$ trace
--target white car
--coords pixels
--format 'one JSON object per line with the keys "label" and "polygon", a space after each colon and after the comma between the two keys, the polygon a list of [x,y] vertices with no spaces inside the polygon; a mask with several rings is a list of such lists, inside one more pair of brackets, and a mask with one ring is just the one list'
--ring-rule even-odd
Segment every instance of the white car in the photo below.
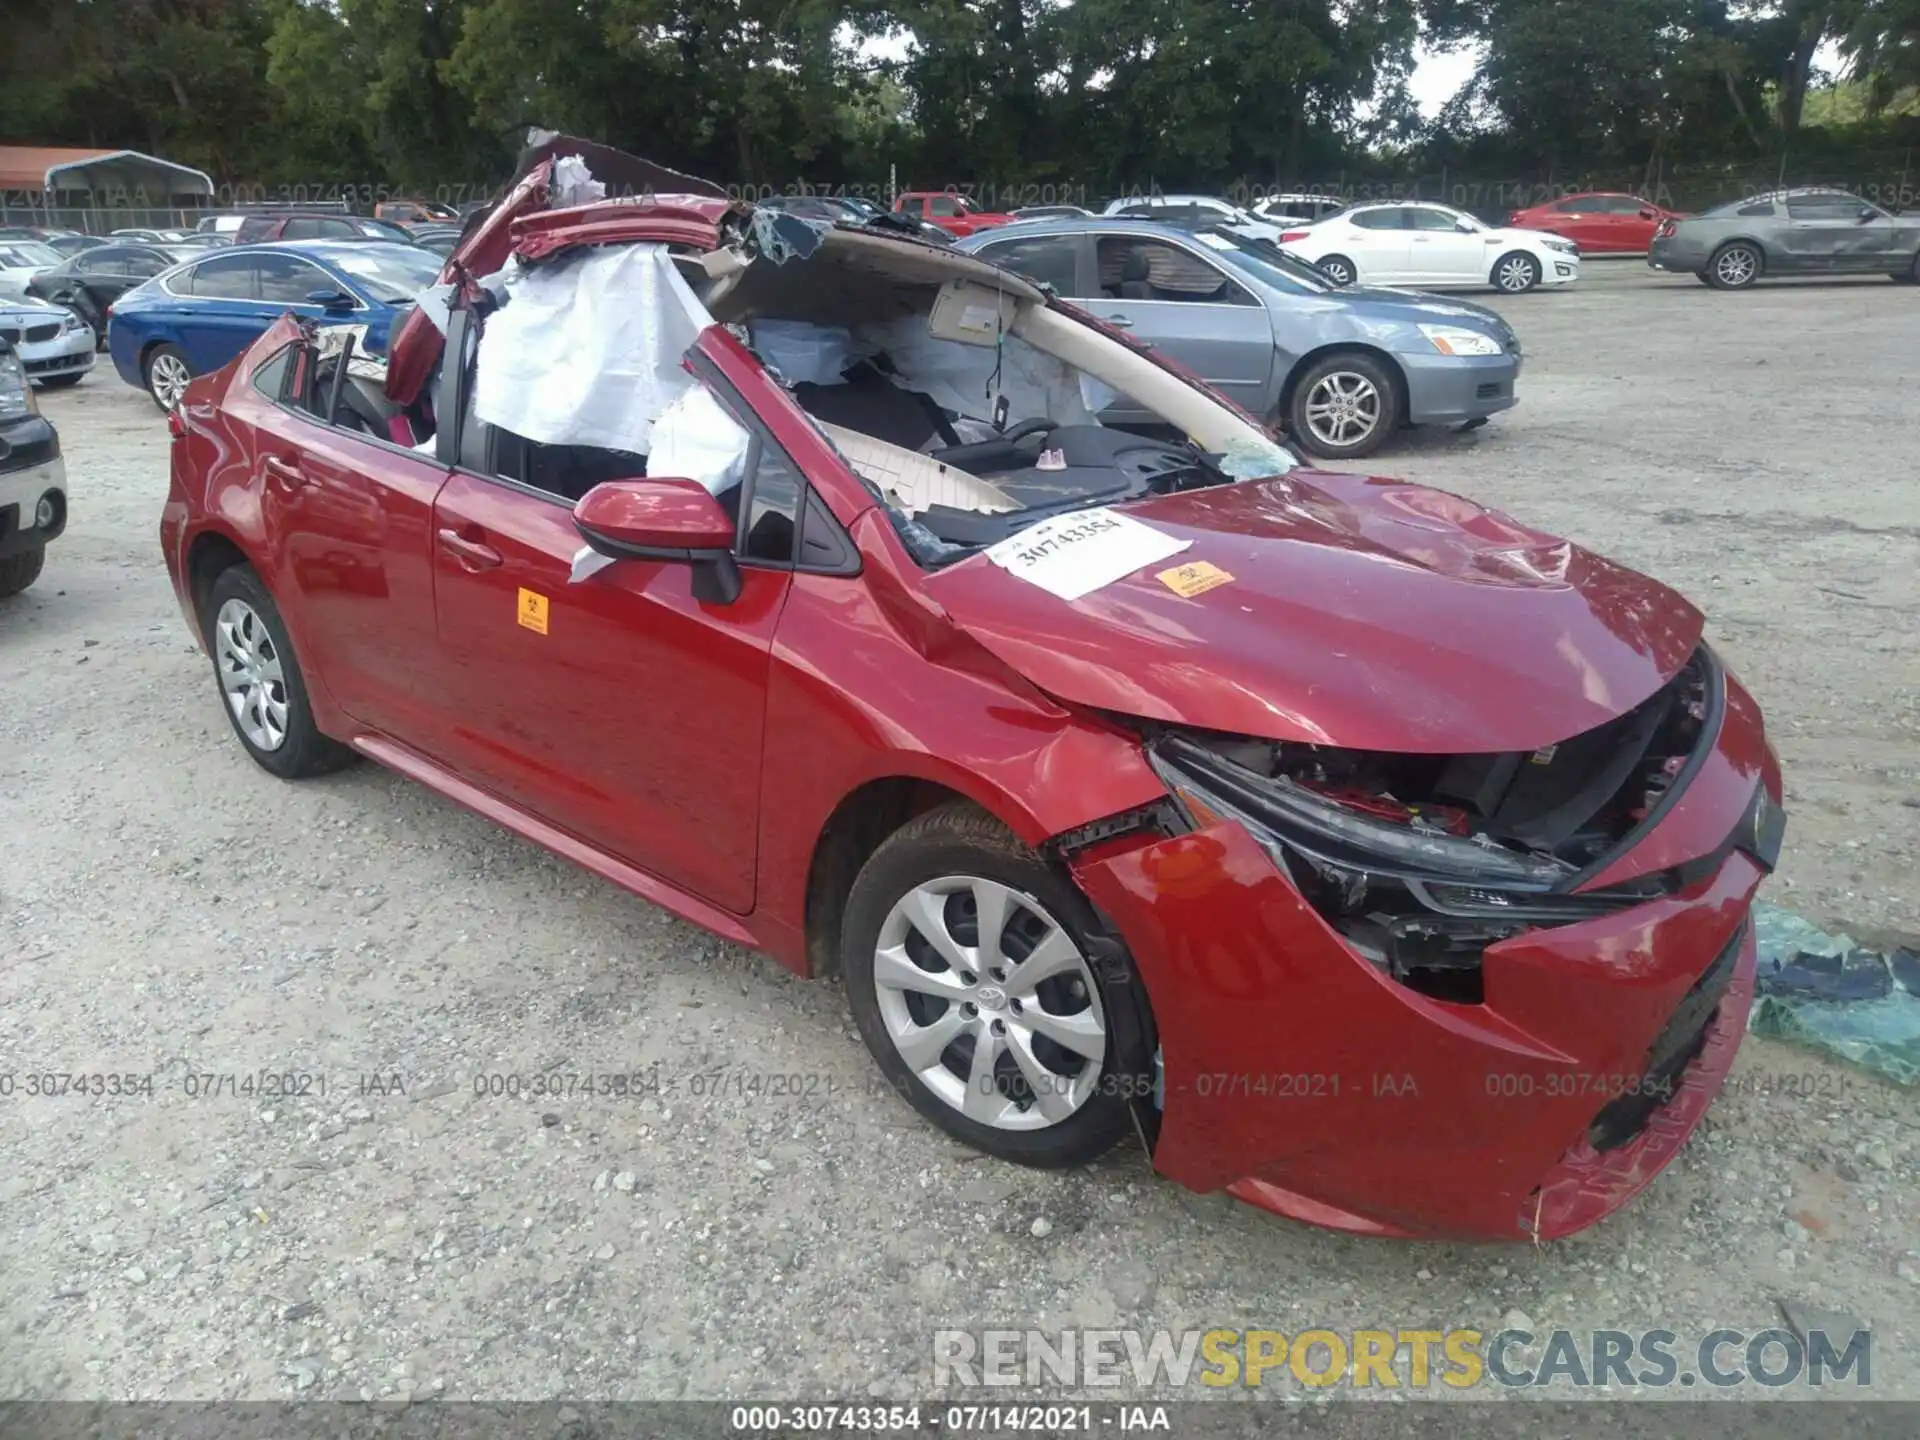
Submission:
{"label": "white car", "polygon": [[0,240],[0,299],[20,299],[25,297],[27,285],[35,275],[61,263],[63,256],[38,241],[22,240]]}
{"label": "white car", "polygon": [[1298,193],[1282,193],[1269,196],[1253,206],[1252,213],[1259,219],[1286,229],[1315,223],[1347,208],[1351,202],[1335,196]]}
{"label": "white car", "polygon": [[1155,194],[1112,200],[1105,208],[1104,215],[1151,220],[1187,229],[1215,226],[1249,238],[1277,241],[1281,232],[1280,227],[1256,217],[1246,210],[1218,197],[1182,194]]}
{"label": "white car", "polygon": [[1582,265],[1576,244],[1543,231],[1489,227],[1466,213],[1429,202],[1358,205],[1310,226],[1283,231],[1281,248],[1312,264],[1340,284],[1377,284],[1426,288],[1490,287],[1514,295],[1546,286],[1564,286],[1578,279]]}
{"label": "white car", "polygon": [[32,298],[0,299],[0,337],[12,345],[28,381],[49,388],[63,388],[78,384],[94,364],[96,344],[93,329],[73,311]]}

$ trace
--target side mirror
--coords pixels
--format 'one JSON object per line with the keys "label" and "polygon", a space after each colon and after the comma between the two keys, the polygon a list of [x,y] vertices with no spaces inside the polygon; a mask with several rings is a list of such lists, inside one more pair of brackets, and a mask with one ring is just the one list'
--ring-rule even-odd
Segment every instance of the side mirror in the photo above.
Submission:
{"label": "side mirror", "polygon": [[1456,222],[1455,229],[1458,233],[1475,233],[1476,227],[1466,221],[1462,220]]}
{"label": "side mirror", "polygon": [[353,296],[339,290],[320,289],[310,292],[306,297],[306,303],[320,306],[329,313],[344,313],[353,311],[358,303]]}
{"label": "side mirror", "polygon": [[1658,219],[1660,214],[1656,211],[1648,208],[1643,208],[1638,211],[1640,218],[1646,219]]}
{"label": "side mirror", "polygon": [[574,506],[574,526],[592,550],[609,557],[689,562],[695,566],[693,594],[705,604],[729,604],[738,598],[743,584],[732,550],[736,534],[735,521],[706,489],[692,479],[648,477],[605,482],[594,487]]}
{"label": "side mirror", "polygon": [[1878,218],[1878,211],[1871,208],[1867,208],[1863,207],[1859,213],[1859,220],[1864,223]]}

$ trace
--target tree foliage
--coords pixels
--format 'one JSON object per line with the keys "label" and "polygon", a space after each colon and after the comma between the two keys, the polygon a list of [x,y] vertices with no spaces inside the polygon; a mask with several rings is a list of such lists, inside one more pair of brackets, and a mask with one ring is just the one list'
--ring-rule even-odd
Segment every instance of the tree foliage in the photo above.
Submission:
{"label": "tree foliage", "polygon": [[[1180,187],[1321,177],[1385,150],[1438,161],[1470,154],[1559,167],[1636,165],[1663,154],[1768,155],[1797,134],[1819,57],[1836,48],[1871,113],[1887,108],[1920,81],[1920,0],[847,0],[15,0],[0,65],[0,140],[133,147],[248,182],[422,185],[498,179],[530,123],[569,129],[732,184],[883,184],[892,166],[903,184],[980,184],[1012,201],[1054,185]],[[1483,57],[1471,85],[1436,122],[1421,122],[1405,88],[1421,40],[1432,47],[1475,45]]]}

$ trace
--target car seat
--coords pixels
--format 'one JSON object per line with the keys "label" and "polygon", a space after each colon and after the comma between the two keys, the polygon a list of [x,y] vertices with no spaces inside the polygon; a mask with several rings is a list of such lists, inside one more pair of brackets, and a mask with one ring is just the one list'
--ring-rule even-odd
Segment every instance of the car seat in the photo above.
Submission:
{"label": "car seat", "polygon": [[1118,288],[1118,299],[1152,300],[1156,298],[1154,288],[1151,282],[1151,271],[1148,259],[1143,250],[1131,249],[1125,253]]}

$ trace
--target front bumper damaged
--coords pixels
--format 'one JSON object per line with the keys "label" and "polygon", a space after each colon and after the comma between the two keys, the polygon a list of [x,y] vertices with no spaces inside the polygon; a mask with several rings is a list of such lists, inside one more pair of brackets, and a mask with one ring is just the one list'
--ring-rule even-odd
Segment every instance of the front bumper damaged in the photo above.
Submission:
{"label": "front bumper damaged", "polygon": [[1584,919],[1529,929],[1484,949],[1478,1003],[1436,998],[1396,981],[1321,916],[1238,819],[1219,819],[1186,834],[1086,852],[1073,866],[1078,881],[1126,939],[1151,999],[1164,1062],[1164,1095],[1154,1165],[1196,1191],[1226,1190],[1249,1203],[1310,1224],[1387,1237],[1555,1239],[1595,1223],[1631,1200],[1672,1160],[1719,1090],[1745,1028],[1756,957],[1747,914],[1780,844],[1780,777],[1751,699],[1729,678],[1725,707],[1687,786],[1588,887],[1680,867],[1677,889]]}

